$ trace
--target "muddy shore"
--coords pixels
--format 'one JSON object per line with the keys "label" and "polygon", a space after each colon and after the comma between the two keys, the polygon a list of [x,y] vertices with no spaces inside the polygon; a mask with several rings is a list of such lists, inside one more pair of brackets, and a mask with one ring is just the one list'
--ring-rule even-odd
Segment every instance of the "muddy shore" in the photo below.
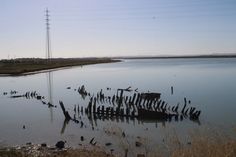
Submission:
{"label": "muddy shore", "polygon": [[76,148],[69,148],[59,149],[52,147],[45,146],[39,145],[24,145],[26,146],[21,146],[4,148],[0,148],[0,156],[3,157],[68,157],[86,157],[90,156],[99,157],[112,157],[115,156],[111,153],[106,152],[98,147],[96,148],[86,148],[80,149]]}
{"label": "muddy shore", "polygon": [[[156,147],[156,151],[147,151],[146,153],[138,154],[135,153],[131,156],[138,157],[149,157],[147,156],[154,157],[158,156],[169,157],[190,157],[188,156],[197,157],[201,156],[208,157],[235,157],[236,151],[236,140],[233,138],[228,138],[225,136],[219,136],[219,134],[211,134],[199,133],[201,134],[195,132],[191,137],[191,140],[186,144],[179,141],[178,137],[172,136],[170,140],[165,139],[165,147],[158,147],[158,145],[152,147]],[[112,151],[105,151],[102,147],[96,146],[84,145],[78,148],[74,148],[66,146],[63,148],[58,148],[55,144],[54,146],[50,146],[45,143],[39,144],[35,144],[27,143],[26,145],[9,147],[0,147],[0,157],[109,157],[130,156],[126,154],[118,154]]]}

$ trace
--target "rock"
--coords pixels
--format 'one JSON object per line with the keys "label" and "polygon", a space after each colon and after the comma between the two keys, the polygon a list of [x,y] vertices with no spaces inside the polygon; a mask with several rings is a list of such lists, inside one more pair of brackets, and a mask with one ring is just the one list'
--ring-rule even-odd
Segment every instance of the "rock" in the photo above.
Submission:
{"label": "rock", "polygon": [[113,144],[109,142],[104,145],[109,146]]}
{"label": "rock", "polygon": [[84,141],[84,137],[82,136],[80,137],[81,141]]}
{"label": "rock", "polygon": [[56,150],[55,148],[51,147],[48,148],[48,149],[53,151]]}
{"label": "rock", "polygon": [[126,136],[124,131],[123,133],[122,131],[122,137],[125,137]]}
{"label": "rock", "polygon": [[136,147],[139,147],[143,144],[141,142],[137,141],[135,143]]}
{"label": "rock", "polygon": [[47,147],[47,144],[46,143],[42,143],[41,146],[42,147]]}
{"label": "rock", "polygon": [[143,154],[137,154],[137,157],[145,157],[145,155]]}
{"label": "rock", "polygon": [[32,145],[32,143],[31,142],[27,142],[26,145]]}
{"label": "rock", "polygon": [[55,146],[57,147],[55,148],[62,149],[66,146],[65,145],[66,141],[58,141]]}
{"label": "rock", "polygon": [[110,149],[111,154],[113,154],[114,150],[115,149]]}
{"label": "rock", "polygon": [[16,150],[20,150],[22,148],[20,146],[16,146],[15,148]]}

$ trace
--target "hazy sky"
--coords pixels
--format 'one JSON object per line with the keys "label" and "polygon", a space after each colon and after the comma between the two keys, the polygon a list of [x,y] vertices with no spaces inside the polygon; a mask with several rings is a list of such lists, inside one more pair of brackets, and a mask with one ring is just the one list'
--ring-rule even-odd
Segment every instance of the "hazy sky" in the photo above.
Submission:
{"label": "hazy sky", "polygon": [[45,31],[45,11],[48,6],[51,16],[51,27],[52,53],[53,57],[76,57],[99,56],[122,56],[145,55],[184,55],[222,53],[236,53],[236,0],[0,0],[0,58],[29,57],[45,57],[46,32]]}

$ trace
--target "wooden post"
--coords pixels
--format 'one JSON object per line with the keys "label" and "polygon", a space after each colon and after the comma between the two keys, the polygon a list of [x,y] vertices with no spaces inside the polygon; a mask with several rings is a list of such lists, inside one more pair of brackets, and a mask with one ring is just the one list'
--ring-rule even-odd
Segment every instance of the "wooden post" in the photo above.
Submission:
{"label": "wooden post", "polygon": [[66,112],[64,105],[62,101],[59,101],[59,103],[60,105],[66,120],[71,120],[72,119],[68,112],[67,110]]}
{"label": "wooden post", "polygon": [[93,113],[96,113],[96,98],[94,98]]}
{"label": "wooden post", "polygon": [[136,97],[136,93],[134,93],[131,104],[134,105],[134,102]]}
{"label": "wooden post", "polygon": [[135,106],[137,106],[140,98],[140,93],[138,93],[137,98],[135,102]]}

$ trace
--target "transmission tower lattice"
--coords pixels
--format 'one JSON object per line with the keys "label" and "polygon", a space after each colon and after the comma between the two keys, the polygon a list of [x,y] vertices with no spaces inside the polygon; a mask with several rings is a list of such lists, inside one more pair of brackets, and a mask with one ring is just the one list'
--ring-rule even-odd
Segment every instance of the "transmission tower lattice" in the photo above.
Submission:
{"label": "transmission tower lattice", "polygon": [[50,34],[50,21],[49,16],[50,18],[48,7],[46,10],[46,58],[49,59],[52,57],[51,47]]}

